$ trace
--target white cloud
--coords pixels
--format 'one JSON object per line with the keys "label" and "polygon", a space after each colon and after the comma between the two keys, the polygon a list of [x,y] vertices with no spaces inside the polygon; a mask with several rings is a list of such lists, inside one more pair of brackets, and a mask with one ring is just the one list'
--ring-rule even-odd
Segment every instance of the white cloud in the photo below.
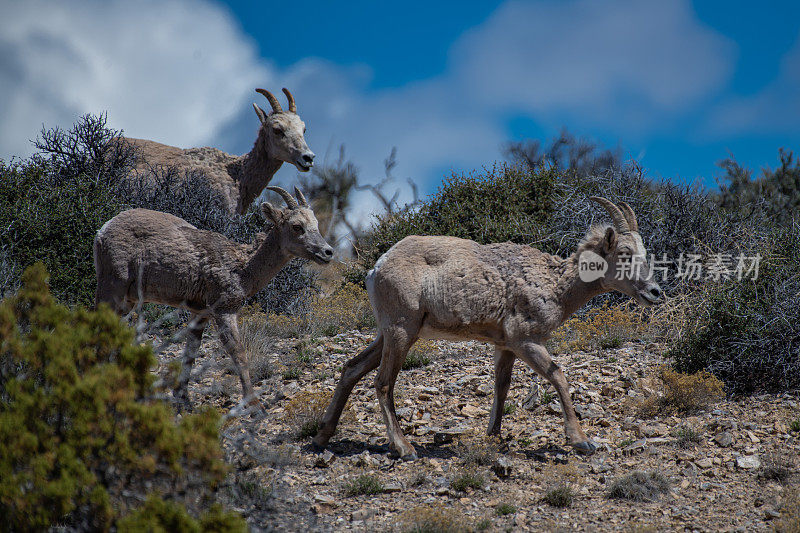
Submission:
{"label": "white cloud", "polygon": [[82,113],[108,111],[110,124],[135,137],[146,137],[181,146],[188,146],[207,141],[219,124],[233,117],[246,102],[256,83],[269,83],[273,76],[271,67],[256,57],[254,45],[239,29],[230,15],[216,5],[194,0],[129,2],[121,1],[44,2],[29,0],[25,2],[5,2],[0,30],[0,85],[3,89],[3,98],[0,102],[0,157],[29,154],[32,149],[28,141],[36,136],[42,124],[68,126]]}
{"label": "white cloud", "polygon": [[[83,0],[66,3],[22,2],[7,5],[0,28],[0,84],[4,97],[0,104],[0,157],[26,154],[41,124],[69,126],[80,113],[107,110],[112,126],[124,129],[127,135],[148,138],[183,147],[210,144],[237,154],[251,149],[258,123],[249,102],[262,100],[252,88],[262,86],[276,92],[285,85],[295,94],[301,116],[307,123],[309,144],[322,160],[329,146],[335,159],[340,142],[361,169],[363,178],[376,183],[383,175],[383,161],[394,145],[398,148],[397,178],[412,177],[421,183],[438,178],[449,169],[471,169],[492,162],[506,136],[506,117],[518,112],[559,126],[566,117],[581,115],[616,135],[634,128],[655,131],[666,117],[688,112],[723,85],[730,74],[734,52],[731,43],[697,21],[688,2],[645,2],[636,0],[507,2],[482,24],[464,34],[453,46],[443,75],[394,88],[370,89],[371,71],[363,65],[344,66],[310,57],[282,70],[256,55],[254,46],[225,9],[203,0],[183,0],[138,2]],[[278,177],[290,181],[295,172],[285,164]],[[362,213],[375,206],[366,194]]]}
{"label": "white cloud", "polygon": [[594,0],[552,1],[538,2],[509,1],[501,6],[485,23],[466,34],[454,48],[452,55],[457,75],[474,98],[499,108],[525,110],[537,115],[567,114],[584,116],[608,125],[616,120],[622,125],[637,117],[643,127],[652,128],[657,119],[654,115],[681,112],[721,88],[731,75],[735,50],[732,42],[699,23],[687,1],[629,0],[598,2]]}
{"label": "white cloud", "polygon": [[732,96],[725,99],[713,108],[707,115],[701,134],[715,139],[728,137],[733,134],[750,133],[776,133],[781,134],[796,133],[800,119],[800,33],[795,43],[782,59],[780,70],[777,77],[760,91],[750,96]]}

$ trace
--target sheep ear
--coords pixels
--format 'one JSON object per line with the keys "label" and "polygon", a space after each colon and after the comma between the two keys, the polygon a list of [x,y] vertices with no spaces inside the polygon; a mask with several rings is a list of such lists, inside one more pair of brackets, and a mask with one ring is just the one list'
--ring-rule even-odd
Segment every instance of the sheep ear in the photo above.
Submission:
{"label": "sheep ear", "polygon": [[617,245],[617,234],[616,230],[612,227],[608,227],[605,232],[602,242],[602,248],[603,255],[607,255],[611,253],[616,249]]}
{"label": "sheep ear", "polygon": [[261,205],[261,209],[264,216],[269,220],[276,224],[278,223],[279,217],[279,213],[278,209],[273,206],[268,202],[264,201]]}
{"label": "sheep ear", "polygon": [[265,112],[255,103],[253,103],[253,107],[262,125],[266,122],[267,118]]}

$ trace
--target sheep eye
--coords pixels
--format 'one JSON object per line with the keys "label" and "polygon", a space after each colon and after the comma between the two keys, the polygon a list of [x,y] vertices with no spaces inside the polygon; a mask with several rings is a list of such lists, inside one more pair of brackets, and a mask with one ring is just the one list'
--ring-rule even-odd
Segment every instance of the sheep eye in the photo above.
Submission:
{"label": "sheep eye", "polygon": [[281,136],[284,134],[283,130],[279,128],[273,128],[273,131],[276,135]]}
{"label": "sheep eye", "polygon": [[298,224],[293,224],[292,227],[295,232],[299,233],[303,233],[304,231],[302,225]]}

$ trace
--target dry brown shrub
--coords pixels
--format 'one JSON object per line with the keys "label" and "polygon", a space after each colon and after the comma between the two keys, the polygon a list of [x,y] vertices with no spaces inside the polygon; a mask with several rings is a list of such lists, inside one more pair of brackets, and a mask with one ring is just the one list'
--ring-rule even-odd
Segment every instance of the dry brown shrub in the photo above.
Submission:
{"label": "dry brown shrub", "polygon": [[308,329],[311,334],[331,336],[340,333],[353,330],[374,327],[375,323],[368,297],[366,290],[359,286],[349,282],[345,282],[329,294],[314,299],[307,317]]}
{"label": "dry brown shrub", "polygon": [[594,349],[616,347],[629,340],[638,340],[650,337],[651,327],[648,317],[639,310],[635,308],[632,302],[612,305],[608,303],[590,310],[581,316],[575,316],[569,319],[554,332],[548,345],[553,353],[563,353],[580,350],[586,351]]}
{"label": "dry brown shrub", "polygon": [[399,518],[398,524],[404,533],[470,533],[472,529],[463,515],[451,507],[440,504],[430,504],[416,507],[402,513]]}
{"label": "dry brown shrub", "polygon": [[659,376],[664,386],[664,394],[662,401],[666,407],[672,408],[680,412],[691,412],[704,408],[710,403],[724,397],[724,384],[710,372],[702,371],[692,374],[685,374],[677,372],[667,366],[661,366]]}
{"label": "dry brown shrub", "polygon": [[654,388],[660,388],[664,394],[660,395],[652,394],[641,400],[634,402],[633,408],[640,418],[652,418],[659,414],[681,413],[683,414],[695,412],[705,408],[711,403],[724,397],[724,384],[712,374],[706,371],[702,371],[692,374],[685,374],[677,372],[667,365],[662,365],[656,373],[657,383]]}

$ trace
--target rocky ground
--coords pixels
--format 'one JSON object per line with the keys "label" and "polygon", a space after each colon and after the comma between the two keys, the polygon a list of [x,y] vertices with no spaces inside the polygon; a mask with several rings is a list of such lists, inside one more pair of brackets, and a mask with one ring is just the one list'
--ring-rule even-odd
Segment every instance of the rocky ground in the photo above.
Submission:
{"label": "rocky ground", "polygon": [[[225,421],[223,442],[235,468],[221,492],[229,505],[243,513],[254,530],[308,531],[402,531],[421,506],[433,505],[448,518],[462,519],[471,528],[492,531],[744,531],[770,530],[792,485],[800,480],[799,474],[783,482],[764,478],[768,466],[796,466],[800,451],[800,434],[790,426],[800,415],[800,394],[768,395],[718,401],[698,413],[639,419],[635,407],[638,401],[655,392],[652,376],[664,360],[662,346],[630,344],[596,353],[577,352],[556,357],[572,387],[585,432],[603,447],[593,457],[581,457],[564,448],[563,424],[558,403],[529,369],[516,362],[501,442],[489,443],[481,437],[486,430],[492,397],[492,348],[480,343],[436,343],[439,352],[427,366],[401,372],[396,391],[397,405],[405,432],[418,450],[419,459],[410,463],[388,458],[387,439],[369,374],[355,389],[342,423],[327,452],[313,451],[309,439],[297,440],[298,420],[289,416],[313,393],[333,391],[342,364],[370,342],[369,333],[352,332],[328,338],[275,340],[266,358],[273,375],[256,383],[266,411],[263,415],[234,416]],[[227,412],[240,401],[240,386],[213,335],[205,339],[198,365],[206,371],[189,389],[194,406],[212,404]],[[670,489],[653,503],[609,498],[609,488],[614,480],[636,471],[657,471],[669,481]],[[568,508],[558,508],[542,501],[544,493],[566,479],[576,498]],[[366,474],[378,482],[381,493],[369,495],[347,495],[350,482]],[[457,490],[450,483],[467,471],[484,478],[484,488]],[[162,369],[175,356],[176,348],[162,356]],[[687,442],[685,427],[696,432],[698,442]],[[508,515],[497,512],[502,503]]]}

